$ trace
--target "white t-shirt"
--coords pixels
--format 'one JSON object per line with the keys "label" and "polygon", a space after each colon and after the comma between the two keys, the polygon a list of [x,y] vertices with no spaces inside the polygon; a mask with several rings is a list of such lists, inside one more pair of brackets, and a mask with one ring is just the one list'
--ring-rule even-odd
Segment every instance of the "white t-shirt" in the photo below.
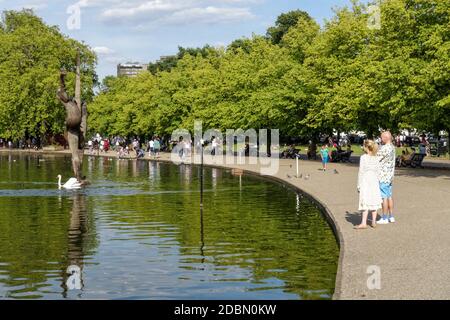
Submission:
{"label": "white t-shirt", "polygon": [[149,143],[150,148],[153,148],[154,146],[154,141],[152,140],[150,140]]}
{"label": "white t-shirt", "polygon": [[395,148],[392,143],[381,146],[377,154],[380,158],[380,165],[379,178],[380,182],[385,183],[392,183],[394,177],[395,167],[396,153]]}

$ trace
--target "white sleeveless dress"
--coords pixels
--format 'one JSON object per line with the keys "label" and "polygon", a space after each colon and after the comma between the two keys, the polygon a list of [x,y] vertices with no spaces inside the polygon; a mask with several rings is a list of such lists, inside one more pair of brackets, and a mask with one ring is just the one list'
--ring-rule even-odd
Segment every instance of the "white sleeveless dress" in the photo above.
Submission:
{"label": "white sleeveless dress", "polygon": [[360,157],[360,162],[358,178],[359,200],[359,210],[377,210],[381,208],[382,201],[380,189],[378,176],[380,168],[380,157],[376,156],[370,156],[366,154]]}

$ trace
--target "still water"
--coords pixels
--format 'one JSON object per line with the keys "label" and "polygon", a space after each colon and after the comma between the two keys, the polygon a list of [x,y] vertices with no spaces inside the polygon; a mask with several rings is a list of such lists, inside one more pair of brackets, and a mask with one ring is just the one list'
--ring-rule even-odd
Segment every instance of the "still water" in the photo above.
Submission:
{"label": "still water", "polygon": [[318,209],[300,194],[282,185],[251,176],[236,176],[229,170],[204,168],[205,190],[203,212],[199,206],[199,168],[195,166],[166,164],[154,162],[100,158],[85,158],[83,170],[91,184],[81,191],[58,190],[56,175],[62,174],[64,183],[71,175],[70,157],[63,156],[13,154],[0,154],[0,298],[19,299],[329,299],[333,293],[339,250],[332,231]]}

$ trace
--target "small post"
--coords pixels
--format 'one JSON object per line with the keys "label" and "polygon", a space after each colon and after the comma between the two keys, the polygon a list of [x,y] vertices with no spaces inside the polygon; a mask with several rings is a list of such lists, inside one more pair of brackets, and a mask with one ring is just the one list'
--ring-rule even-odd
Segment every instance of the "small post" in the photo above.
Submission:
{"label": "small post", "polygon": [[204,140],[202,139],[200,140],[201,148],[201,156],[200,173],[200,207],[203,208],[203,148]]}
{"label": "small post", "polygon": [[201,244],[200,249],[200,253],[202,257],[201,261],[202,261],[203,264],[205,261],[204,246],[205,248],[204,235],[204,224],[203,213],[203,209],[201,206],[200,211],[200,240]]}
{"label": "small post", "polygon": [[299,175],[299,157],[298,155],[294,156],[296,157],[296,176],[298,179]]}

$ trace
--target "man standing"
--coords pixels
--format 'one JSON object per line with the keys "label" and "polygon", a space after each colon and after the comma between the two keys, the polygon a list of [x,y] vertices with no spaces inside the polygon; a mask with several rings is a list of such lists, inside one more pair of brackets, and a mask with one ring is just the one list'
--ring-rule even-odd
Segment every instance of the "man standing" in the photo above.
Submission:
{"label": "man standing", "polygon": [[158,157],[159,157],[160,147],[160,142],[159,137],[156,137],[154,140],[154,152],[155,158]]}
{"label": "man standing", "polygon": [[392,134],[388,131],[386,131],[381,134],[382,145],[377,154],[380,158],[380,169],[379,173],[380,189],[383,202],[382,203],[382,215],[381,219],[376,224],[383,224],[394,223],[395,219],[393,215],[393,207],[392,184],[394,177],[396,154],[395,148],[392,142]]}
{"label": "man standing", "polygon": [[155,142],[154,138],[151,138],[149,142],[149,157],[153,156],[154,154],[154,146]]}

